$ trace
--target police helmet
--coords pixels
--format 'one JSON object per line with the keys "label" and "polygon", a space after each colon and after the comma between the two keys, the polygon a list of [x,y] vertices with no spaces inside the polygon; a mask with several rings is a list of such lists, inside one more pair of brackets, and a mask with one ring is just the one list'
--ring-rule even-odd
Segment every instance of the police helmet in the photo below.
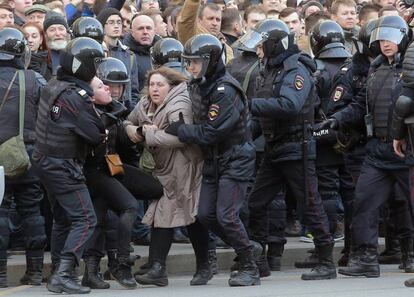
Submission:
{"label": "police helmet", "polygon": [[79,37],[70,41],[60,55],[60,64],[63,69],[70,74],[84,81],[88,82],[95,76],[97,68],[104,57],[104,51],[101,44],[94,40],[90,38],[86,37]]}
{"label": "police helmet", "polygon": [[96,72],[96,76],[100,79],[106,84],[125,84],[130,81],[127,69],[124,63],[120,60],[112,57],[109,57],[102,60],[98,67]]}
{"label": "police helmet", "polygon": [[263,51],[265,57],[275,57],[287,49],[294,43],[294,35],[290,33],[289,29],[283,21],[275,19],[268,19],[260,22],[248,33],[243,36],[240,40],[240,44],[244,47],[250,49],[255,49],[259,44],[263,44]]}
{"label": "police helmet", "polygon": [[370,39],[372,32],[374,29],[378,20],[374,19],[363,25],[360,29],[358,36],[358,38],[353,40],[354,42],[355,47],[358,53],[367,56],[374,58],[380,53],[375,49],[371,47],[370,46]]}
{"label": "police helmet", "polygon": [[188,65],[192,59],[201,59],[202,63],[202,69],[200,74],[198,78],[205,77],[211,77],[215,73],[216,69],[220,62],[223,63],[223,57],[224,45],[214,36],[210,34],[198,34],[189,39],[184,46],[184,50],[182,55],[182,59],[184,64]]}
{"label": "police helmet", "polygon": [[73,38],[82,37],[88,37],[93,39],[99,42],[100,43],[102,43],[104,39],[104,32],[102,24],[96,19],[91,17],[80,17],[73,23],[72,28],[72,32]]}
{"label": "police helmet", "polygon": [[152,64],[156,67],[164,66],[172,68],[177,68],[177,67],[181,68],[181,56],[183,52],[184,48],[182,44],[177,40],[173,38],[164,38],[156,42],[150,51]]}
{"label": "police helmet", "polygon": [[370,39],[370,46],[378,46],[377,44],[380,40],[384,40],[392,42],[398,45],[399,52],[405,51],[409,43],[409,29],[407,24],[403,18],[399,16],[391,15],[393,16],[385,16],[380,18],[376,23],[372,32]]}
{"label": "police helmet", "polygon": [[25,38],[23,34],[18,29],[12,28],[7,27],[0,30],[0,60],[12,60],[16,57],[22,58],[26,59],[27,57],[30,61],[30,51]]}
{"label": "police helmet", "polygon": [[324,20],[319,22],[313,26],[309,33],[309,39],[312,52],[316,58],[347,58],[352,55],[345,49],[345,37],[344,32],[340,25],[333,21],[329,20]]}

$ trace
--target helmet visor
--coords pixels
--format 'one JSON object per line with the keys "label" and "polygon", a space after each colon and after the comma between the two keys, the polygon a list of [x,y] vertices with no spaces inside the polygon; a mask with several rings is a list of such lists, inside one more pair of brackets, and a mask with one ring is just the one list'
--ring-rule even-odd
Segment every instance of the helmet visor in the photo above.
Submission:
{"label": "helmet visor", "polygon": [[254,30],[251,30],[251,31],[242,36],[239,40],[239,44],[240,44],[245,48],[253,50],[260,44],[267,40],[269,35],[265,32],[260,33]]}
{"label": "helmet visor", "polygon": [[400,28],[384,27],[378,27],[373,30],[370,39],[370,47],[373,42],[383,40],[389,41],[399,45],[406,33],[401,30]]}
{"label": "helmet visor", "polygon": [[182,55],[182,65],[183,71],[185,70],[191,75],[189,76],[193,78],[194,79],[202,78],[206,73],[210,58],[209,57],[201,58],[198,56],[190,56]]}

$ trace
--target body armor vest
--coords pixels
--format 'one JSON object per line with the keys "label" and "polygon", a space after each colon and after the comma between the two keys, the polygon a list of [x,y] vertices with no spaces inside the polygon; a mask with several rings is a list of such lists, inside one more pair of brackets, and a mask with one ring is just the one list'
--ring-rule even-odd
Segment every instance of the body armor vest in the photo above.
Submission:
{"label": "body armor vest", "polygon": [[[267,142],[279,142],[290,141],[285,138],[288,137],[293,137],[297,136],[298,139],[292,139],[292,141],[300,141],[303,137],[302,133],[304,121],[308,121],[309,125],[313,124],[314,116],[314,104],[316,99],[315,88],[313,87],[308,98],[307,99],[299,115],[289,120],[280,121],[274,118],[266,117],[260,117],[260,121],[263,133],[264,136]],[[280,91],[286,72],[284,71],[283,66],[279,68],[266,69],[257,77],[256,86],[256,92],[255,97],[260,98],[278,98]]]}
{"label": "body armor vest", "polygon": [[61,81],[54,79],[45,87],[42,93],[39,105],[39,114],[36,129],[36,136],[37,140],[35,148],[41,154],[52,157],[68,159],[77,158],[81,160],[85,159],[87,152],[87,145],[75,134],[66,128],[52,120],[51,115],[51,109],[57,99],[65,90],[72,88],[76,89],[75,85],[65,81]]}
{"label": "body armor vest", "polygon": [[373,116],[374,135],[378,138],[388,138],[388,128],[390,124],[394,102],[398,95],[397,93],[400,88],[397,88],[397,85],[400,80],[400,77],[402,70],[388,65],[380,65],[373,74],[372,73],[367,82],[367,98],[369,107],[369,111]]}

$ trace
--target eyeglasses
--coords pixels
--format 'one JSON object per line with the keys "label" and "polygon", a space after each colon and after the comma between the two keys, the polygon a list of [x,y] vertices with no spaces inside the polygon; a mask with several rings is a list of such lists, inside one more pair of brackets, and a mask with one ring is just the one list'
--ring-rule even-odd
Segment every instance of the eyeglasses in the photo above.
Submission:
{"label": "eyeglasses", "polygon": [[122,20],[109,20],[105,23],[108,25],[116,25],[114,24],[118,25],[122,25]]}

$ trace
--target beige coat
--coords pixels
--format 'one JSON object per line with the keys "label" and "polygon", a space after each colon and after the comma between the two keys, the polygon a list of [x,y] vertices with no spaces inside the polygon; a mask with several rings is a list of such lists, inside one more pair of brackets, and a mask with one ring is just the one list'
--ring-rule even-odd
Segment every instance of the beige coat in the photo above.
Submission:
{"label": "beige coat", "polygon": [[141,99],[127,119],[135,125],[154,124],[159,128],[146,129],[145,134],[146,145],[152,154],[156,164],[153,174],[157,177],[164,188],[164,194],[161,199],[150,204],[142,222],[151,226],[162,228],[168,228],[188,225],[194,222],[197,212],[201,183],[202,155],[198,146],[181,143],[176,136],[165,133],[164,129],[171,123],[179,120],[179,113],[183,112],[185,123],[192,123],[192,110],[186,83],[182,83],[170,90],[163,103],[157,107],[146,98]]}

